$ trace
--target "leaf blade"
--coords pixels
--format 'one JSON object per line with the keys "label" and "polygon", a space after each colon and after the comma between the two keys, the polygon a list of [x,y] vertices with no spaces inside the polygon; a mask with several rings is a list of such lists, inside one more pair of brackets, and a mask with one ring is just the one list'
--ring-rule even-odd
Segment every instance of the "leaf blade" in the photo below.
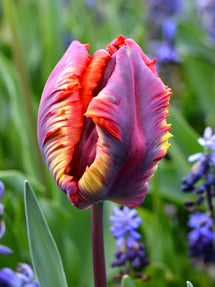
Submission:
{"label": "leaf blade", "polygon": [[48,287],[57,286],[68,287],[60,255],[53,237],[50,231],[37,199],[28,181],[25,181],[24,190],[24,194],[25,208],[28,237],[31,255],[34,267],[39,283],[40,287]]}

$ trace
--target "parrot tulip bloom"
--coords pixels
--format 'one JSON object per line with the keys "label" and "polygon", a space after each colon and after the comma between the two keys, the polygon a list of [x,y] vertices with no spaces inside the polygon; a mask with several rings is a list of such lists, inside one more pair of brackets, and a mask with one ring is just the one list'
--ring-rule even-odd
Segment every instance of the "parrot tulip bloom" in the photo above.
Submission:
{"label": "parrot tulip bloom", "polygon": [[122,205],[133,207],[139,206],[143,201],[148,190],[148,181],[155,172],[158,162],[167,152],[170,125],[165,122],[168,115],[168,108],[171,91],[161,80],[156,73],[155,60],[151,61],[143,52],[134,40],[119,36],[104,50],[98,50],[91,57],[88,53],[89,45],[84,45],[77,41],[73,41],[51,74],[45,86],[41,99],[38,116],[38,140],[41,152],[48,168],[58,185],[67,195],[72,204],[81,209],[87,208],[101,200],[110,200]]}

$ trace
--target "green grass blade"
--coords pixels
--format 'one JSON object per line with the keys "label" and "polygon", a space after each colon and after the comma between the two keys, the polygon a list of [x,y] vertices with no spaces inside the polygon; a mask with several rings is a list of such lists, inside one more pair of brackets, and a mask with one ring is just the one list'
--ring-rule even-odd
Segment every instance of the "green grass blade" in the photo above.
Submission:
{"label": "green grass blade", "polygon": [[28,181],[25,181],[24,190],[24,196],[26,217],[28,236],[31,254],[33,263],[39,283],[40,287],[51,287],[56,286],[67,287],[66,277],[64,272],[62,262],[56,245],[53,237],[50,231],[45,218],[43,214],[39,204],[31,187]]}

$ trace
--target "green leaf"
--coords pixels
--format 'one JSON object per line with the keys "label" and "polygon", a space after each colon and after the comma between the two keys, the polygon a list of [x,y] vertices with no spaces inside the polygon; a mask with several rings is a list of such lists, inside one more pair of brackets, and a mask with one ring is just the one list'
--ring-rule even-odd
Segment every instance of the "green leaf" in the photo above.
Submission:
{"label": "green leaf", "polygon": [[122,279],[122,287],[135,287],[136,286],[133,282],[128,275],[124,275]]}
{"label": "green leaf", "polygon": [[67,287],[66,277],[64,272],[62,262],[56,245],[53,237],[50,231],[37,199],[28,181],[25,181],[24,190],[25,209],[27,225],[28,237],[32,259],[34,267],[39,283],[40,287],[51,287],[56,286]]}

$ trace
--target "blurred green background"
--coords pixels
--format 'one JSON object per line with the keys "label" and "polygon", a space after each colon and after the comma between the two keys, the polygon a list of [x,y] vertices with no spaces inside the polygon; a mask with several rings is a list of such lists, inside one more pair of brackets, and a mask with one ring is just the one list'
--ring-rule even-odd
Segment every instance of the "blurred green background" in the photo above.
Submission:
{"label": "blurred green background", "polygon": [[[39,152],[36,135],[36,123],[38,106],[44,85],[50,73],[72,40],[76,39],[83,43],[89,43],[91,55],[96,49],[104,48],[115,38],[121,34],[128,38],[133,38],[152,59],[155,55],[152,36],[154,18],[150,16],[147,1],[141,0],[126,1],[114,0],[107,1],[101,0],[94,1],[74,0],[0,0],[0,178],[5,184],[6,192],[2,200],[5,207],[6,233],[1,242],[14,250],[13,256],[0,256],[0,268],[7,266],[14,269],[18,262],[31,262],[27,240],[23,198],[23,183],[25,179],[29,180],[40,202],[61,254],[69,286],[82,287],[92,286],[91,240],[90,233],[90,210],[81,211],[74,208],[53,181],[46,168]],[[174,46],[179,56],[178,63],[161,63],[159,67],[160,76],[164,82],[172,88],[173,92],[168,123],[172,123],[172,133],[174,137],[170,139],[171,146],[166,157],[160,164],[156,175],[150,182],[150,190],[143,204],[137,210],[142,219],[141,234],[151,263],[144,272],[152,278],[146,282],[137,282],[137,286],[168,286],[183,287],[187,279],[196,286],[207,287],[215,285],[215,266],[193,265],[187,254],[187,229],[186,225],[188,214],[183,207],[183,202],[191,198],[180,191],[180,182],[191,166],[187,161],[187,156],[202,150],[196,140],[203,132],[206,126],[215,126],[215,42],[209,38],[195,7],[195,0],[185,4],[181,13],[177,20],[178,28],[174,40]],[[105,201],[105,243],[107,271],[110,287],[112,278],[117,271],[109,266],[116,250],[114,239],[109,231],[110,224],[108,219],[114,204]],[[157,40],[162,41],[162,33],[156,33]]]}

